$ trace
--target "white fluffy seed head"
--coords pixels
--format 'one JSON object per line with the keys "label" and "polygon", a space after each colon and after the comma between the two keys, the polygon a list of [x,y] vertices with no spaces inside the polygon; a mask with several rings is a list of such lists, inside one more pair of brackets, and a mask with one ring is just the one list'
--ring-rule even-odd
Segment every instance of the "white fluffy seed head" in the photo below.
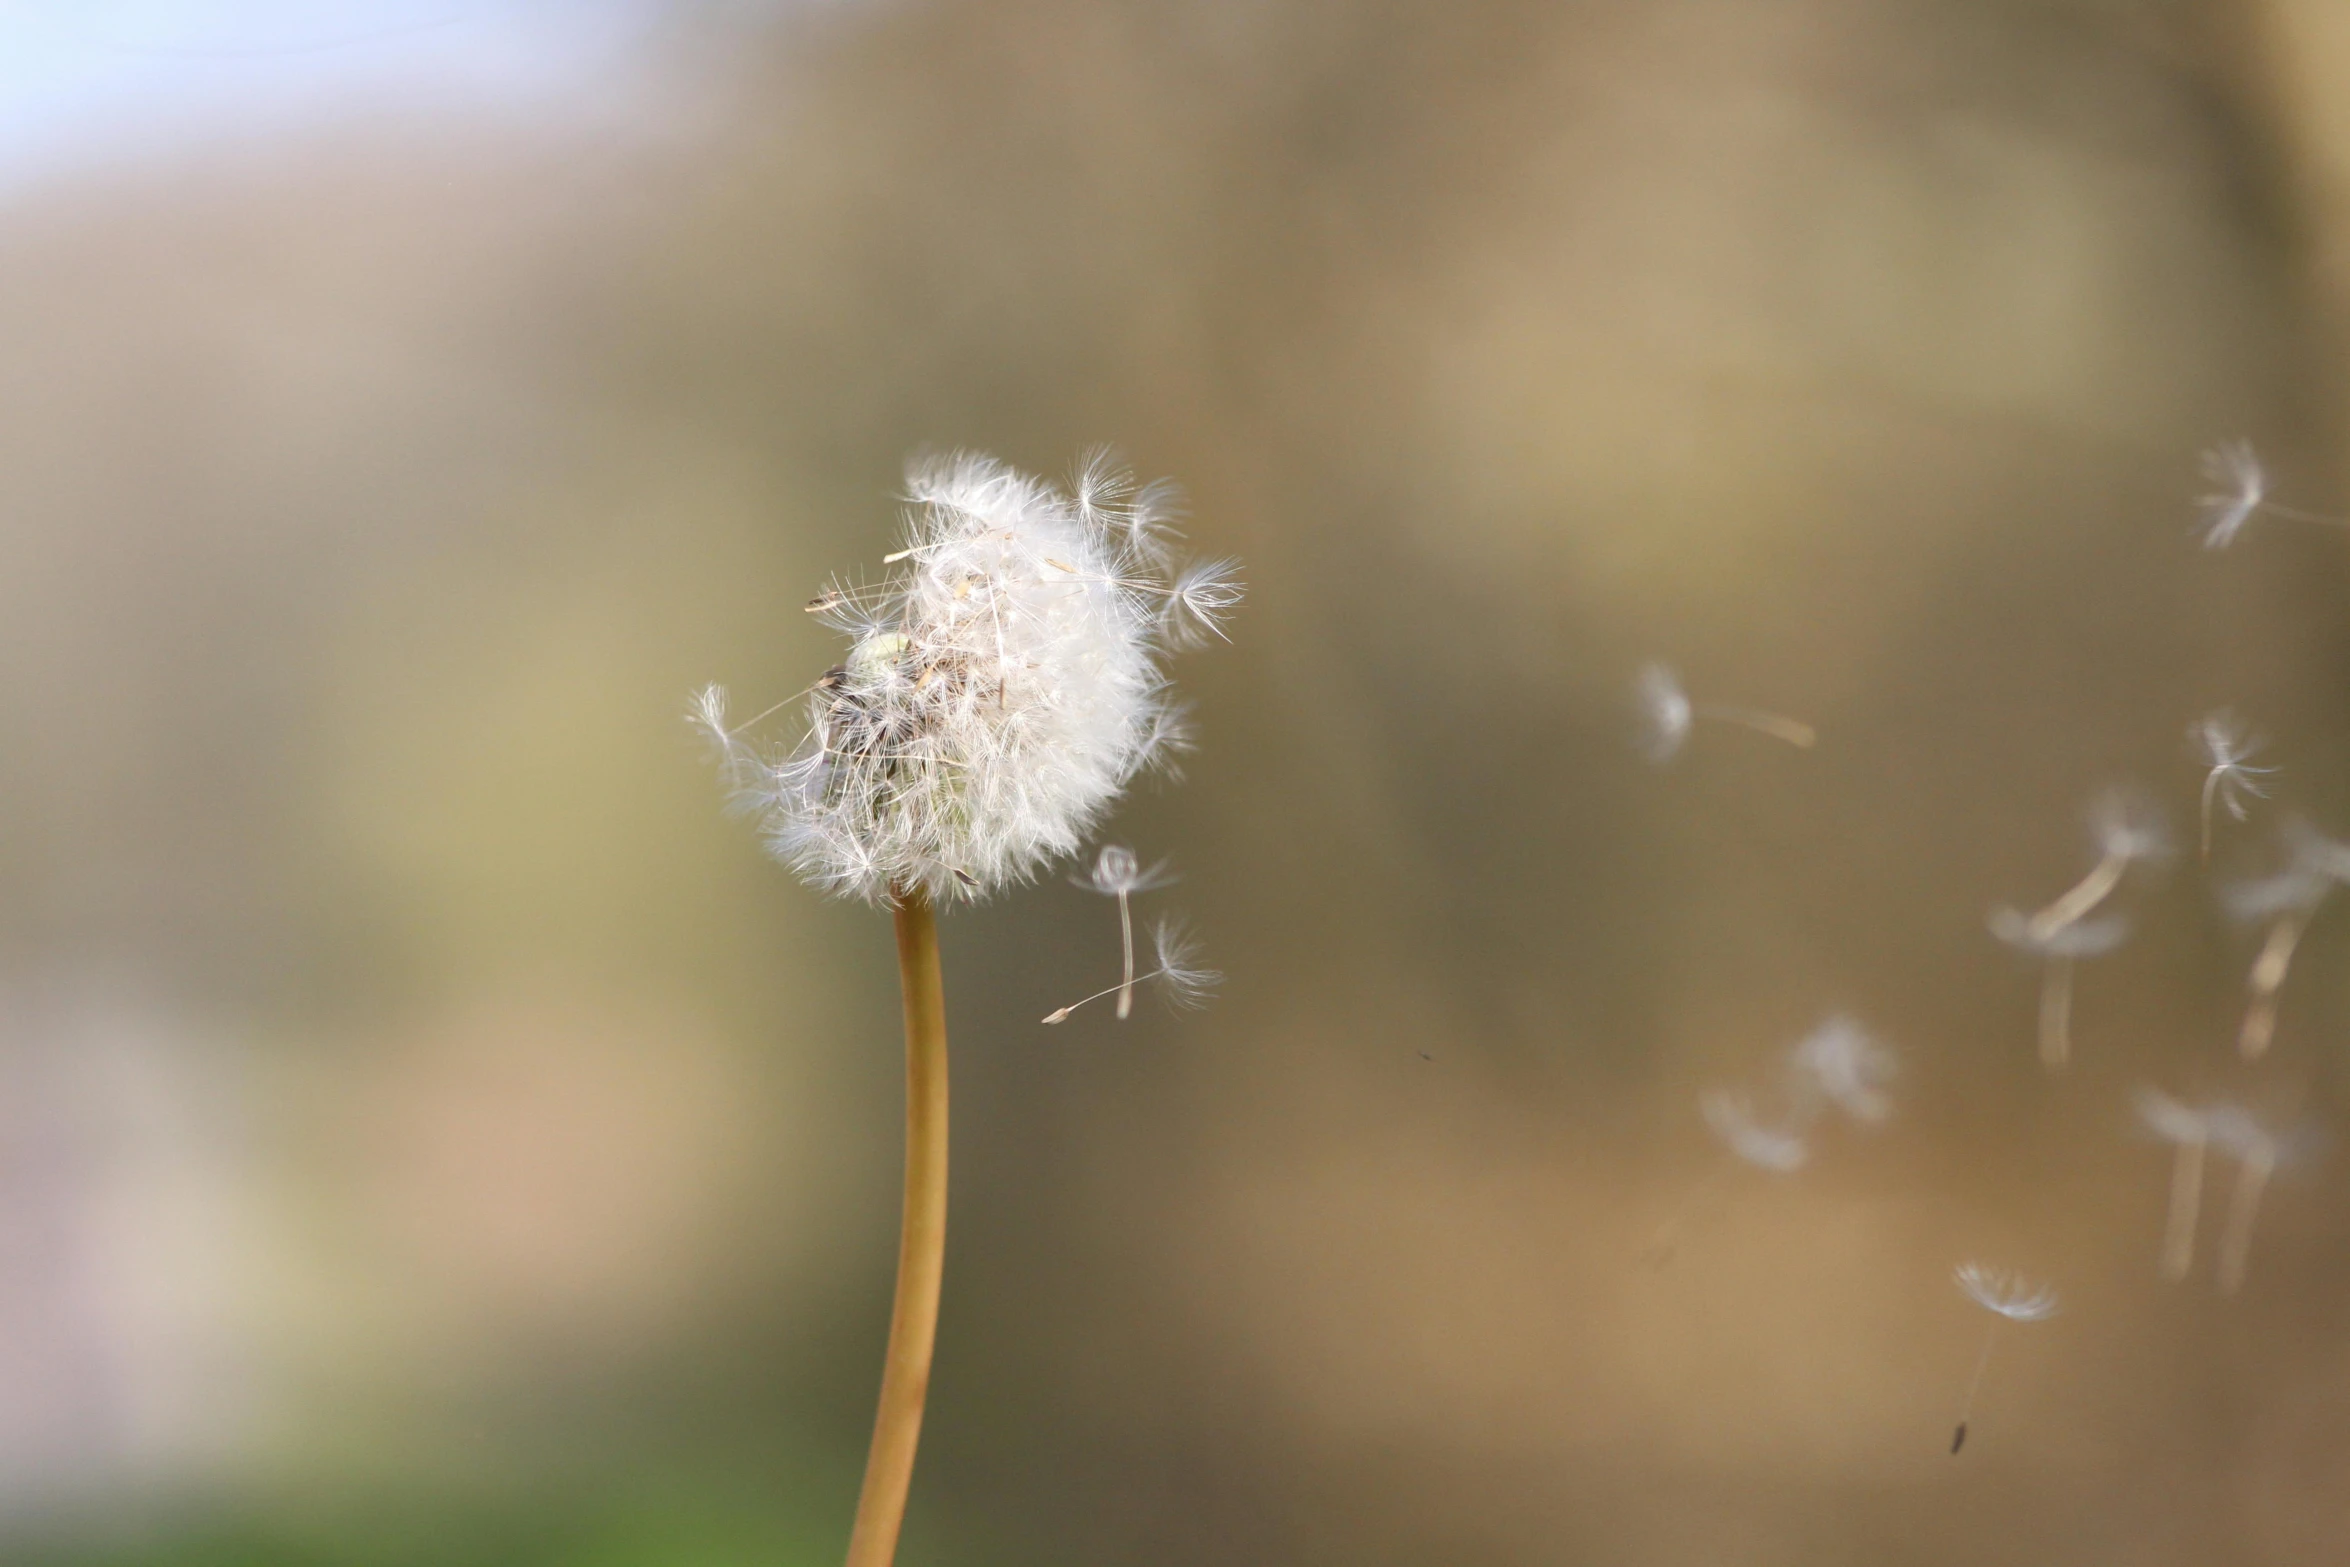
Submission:
{"label": "white fluffy seed head", "polygon": [[1205,583],[1167,576],[1174,492],[1161,484],[1136,489],[1125,471],[1100,453],[1086,460],[1069,492],[983,456],[960,454],[910,466],[906,539],[893,577],[872,589],[836,582],[806,607],[850,638],[847,655],[812,688],[808,736],[789,756],[761,757],[724,728],[722,707],[695,715],[722,743],[740,791],[762,815],[772,850],[816,886],[875,902],[917,891],[939,901],[977,898],[1025,880],[1075,851],[1106,808],[1140,771],[1165,761],[1184,739],[1160,663],[1168,648],[1232,609],[1241,591],[1228,567]]}
{"label": "white fluffy seed head", "polygon": [[1793,1171],[1807,1162],[1810,1148],[1800,1132],[1809,1117],[1799,1115],[1783,1126],[1772,1126],[1761,1120],[1750,1097],[1727,1089],[1708,1089],[1700,1097],[1700,1111],[1708,1125],[1736,1157],[1759,1167],[1781,1173]]}
{"label": "white fluffy seed head", "polygon": [[2267,481],[2264,469],[2249,441],[2238,439],[2204,451],[2199,464],[2205,478],[2219,488],[2201,497],[2204,548],[2217,550],[2228,547],[2265,502]]}
{"label": "white fluffy seed head", "polygon": [[2337,884],[2350,884],[2350,844],[2328,836],[2303,819],[2296,817],[2285,821],[2283,832],[2292,865],[2306,874],[2328,880]]}
{"label": "white fluffy seed head", "polygon": [[2091,831],[2101,854],[2123,861],[2154,862],[2167,858],[2172,851],[2168,828],[2158,808],[2136,794],[2122,790],[2108,790],[2093,801],[2089,813]]}
{"label": "white fluffy seed head", "polygon": [[1676,754],[1689,737],[1695,717],[1694,706],[1671,666],[1653,661],[1640,669],[1635,685],[1635,697],[1639,723],[1638,746],[1651,761],[1661,765]]}
{"label": "white fluffy seed head", "polygon": [[2048,930],[2040,929],[2031,918],[2008,906],[1992,909],[1987,926],[2000,941],[2036,956],[2058,958],[2079,958],[2099,956],[2114,950],[2127,938],[2130,928],[2127,918],[2119,915],[2092,919],[2082,919]]}
{"label": "white fluffy seed head", "polygon": [[1181,1010],[1202,1006],[1223,979],[1222,973],[1204,964],[1200,944],[1179,921],[1164,918],[1152,927],[1152,942],[1157,961],[1156,979],[1168,1004]]}
{"label": "white fluffy seed head", "polygon": [[2140,1123],[2156,1138],[2173,1144],[2202,1145],[2211,1139],[2210,1113],[2174,1099],[2149,1085],[2139,1085],[2133,1092],[2132,1098]]}
{"label": "white fluffy seed head", "polygon": [[1954,1279],[1961,1291],[1985,1309],[2013,1321],[2038,1321],[2053,1316],[2058,1308],[2058,1296],[2052,1287],[2033,1285],[2017,1275],[1970,1261],[1954,1270]]}
{"label": "white fluffy seed head", "polygon": [[1790,1051],[1789,1063],[1799,1098],[1823,1098],[1857,1121],[1871,1125],[1883,1123],[1894,1109],[1886,1088],[1899,1073],[1895,1055],[1852,1019],[1839,1015],[1829,1018]]}

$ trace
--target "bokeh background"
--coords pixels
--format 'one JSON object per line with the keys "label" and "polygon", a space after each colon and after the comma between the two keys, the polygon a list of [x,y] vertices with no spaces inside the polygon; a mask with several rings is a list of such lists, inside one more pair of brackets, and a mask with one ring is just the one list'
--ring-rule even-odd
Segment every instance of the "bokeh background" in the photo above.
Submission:
{"label": "bokeh background", "polygon": [[[2229,1051],[2253,937],[2219,917],[2214,886],[2271,867],[2284,809],[2350,832],[2350,536],[2269,518],[2225,554],[2196,548],[2197,452],[2251,436],[2292,505],[2350,508],[2350,12],[2331,0],[1632,0],[1424,5],[1293,0],[378,1],[16,5],[0,22],[0,1560],[13,1564],[817,1564],[844,1545],[885,1328],[897,1198],[899,1045],[886,919],[803,891],[730,819],[681,712],[708,679],[763,707],[836,656],[800,602],[891,547],[905,454],[964,445],[1052,471],[1101,441],[1187,486],[1197,546],[1243,557],[1253,592],[1233,641],[1182,663],[1204,741],[1182,787],[1141,791],[1111,830],[1185,873],[1171,892],[1230,978],[1204,1014],[1033,1021],[1115,973],[1116,931],[1101,900],[1051,881],[949,921],[957,1152],[946,1321],[904,1562],[977,1565],[2332,1563],[2350,1538],[2350,1164],[2323,1134],[2345,1111],[2350,915],[2313,927],[2267,1062]],[[2125,894],[2137,936],[2081,973],[2074,1069],[2050,1079],[2033,1051],[2034,972],[1985,933],[1988,907],[2051,898],[2088,864],[2087,800],[2128,782],[2192,828],[2191,718],[2227,703],[2274,737],[2278,802]],[[2136,1084],[2241,1099],[2314,1135],[2271,1192],[2244,1292],[2156,1277],[2168,1158],[2131,1125]],[[1788,1043],[1841,1008],[1902,1053],[1895,1122],[1829,1134],[1800,1173],[1724,1172],[1695,1105],[1704,1086],[1766,1081]],[[1632,747],[1632,674],[1660,656],[1698,693],[1817,722],[1816,752],[1706,727],[1667,769]],[[1948,1282],[1967,1257],[2055,1280],[2065,1313],[2003,1339],[1961,1458],[1945,1450],[1984,1319]]]}

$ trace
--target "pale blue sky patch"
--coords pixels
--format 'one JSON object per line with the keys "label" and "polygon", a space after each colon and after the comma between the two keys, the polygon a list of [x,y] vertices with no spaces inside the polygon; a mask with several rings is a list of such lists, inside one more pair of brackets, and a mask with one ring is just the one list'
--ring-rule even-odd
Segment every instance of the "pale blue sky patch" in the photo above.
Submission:
{"label": "pale blue sky patch", "polygon": [[655,25],[670,7],[653,0],[179,0],[35,0],[0,6],[0,189],[96,163],[136,157],[197,141],[283,133],[353,115],[577,108],[586,113],[651,44]]}

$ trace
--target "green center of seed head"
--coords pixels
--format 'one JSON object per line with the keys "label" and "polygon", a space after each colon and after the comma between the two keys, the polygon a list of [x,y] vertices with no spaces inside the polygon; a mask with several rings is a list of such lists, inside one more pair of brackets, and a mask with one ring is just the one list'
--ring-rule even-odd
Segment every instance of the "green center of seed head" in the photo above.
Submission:
{"label": "green center of seed head", "polygon": [[900,632],[878,632],[861,640],[851,649],[847,665],[854,674],[870,678],[879,674],[888,666],[902,660],[913,648],[912,639]]}

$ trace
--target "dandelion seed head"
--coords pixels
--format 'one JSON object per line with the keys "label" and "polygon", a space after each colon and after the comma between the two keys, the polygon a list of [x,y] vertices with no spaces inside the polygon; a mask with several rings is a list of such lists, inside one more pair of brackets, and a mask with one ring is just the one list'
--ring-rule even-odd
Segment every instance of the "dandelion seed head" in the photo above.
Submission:
{"label": "dandelion seed head", "polygon": [[[981,455],[958,454],[910,466],[905,543],[886,582],[872,588],[833,583],[809,608],[849,637],[847,656],[810,691],[807,736],[796,750],[729,778],[762,817],[771,849],[816,886],[877,902],[915,888],[940,901],[983,897],[1075,852],[1108,805],[1141,772],[1179,750],[1182,732],[1161,662],[1186,634],[1166,609],[1175,588],[1164,571],[1175,492],[1162,485],[1141,489],[1105,454],[1088,458],[1068,492]],[[1240,595],[1228,565],[1194,582],[1185,622],[1216,625]]]}
{"label": "dandelion seed head", "polygon": [[2010,1320],[2024,1322],[2043,1320],[2055,1314],[2058,1308],[2058,1296],[2052,1287],[2032,1285],[2017,1275],[1969,1261],[1954,1270],[1954,1279],[1960,1289],[1980,1306]]}
{"label": "dandelion seed head", "polygon": [[1670,760],[1687,740],[1695,719],[1694,707],[1671,667],[1661,662],[1650,662],[1639,671],[1635,689],[1640,725],[1638,744],[1651,761],[1660,764]]}
{"label": "dandelion seed head", "polygon": [[1796,1129],[1767,1126],[1758,1117],[1748,1096],[1725,1088],[1705,1091],[1700,1098],[1701,1113],[1710,1128],[1738,1158],[1762,1168],[1783,1173],[1797,1169],[1809,1160],[1809,1146]]}
{"label": "dandelion seed head", "polygon": [[1796,1077],[1799,1095],[1820,1095],[1859,1122],[1878,1125],[1889,1117],[1894,1106],[1884,1087],[1898,1074],[1897,1058],[1853,1020],[1840,1015],[1828,1019],[1796,1045],[1790,1053],[1790,1066]]}
{"label": "dandelion seed head", "polygon": [[2224,442],[2202,453],[2200,471],[2218,489],[2199,498],[2203,514],[2203,547],[2213,550],[2228,548],[2265,500],[2267,484],[2265,472],[2248,439]]}

